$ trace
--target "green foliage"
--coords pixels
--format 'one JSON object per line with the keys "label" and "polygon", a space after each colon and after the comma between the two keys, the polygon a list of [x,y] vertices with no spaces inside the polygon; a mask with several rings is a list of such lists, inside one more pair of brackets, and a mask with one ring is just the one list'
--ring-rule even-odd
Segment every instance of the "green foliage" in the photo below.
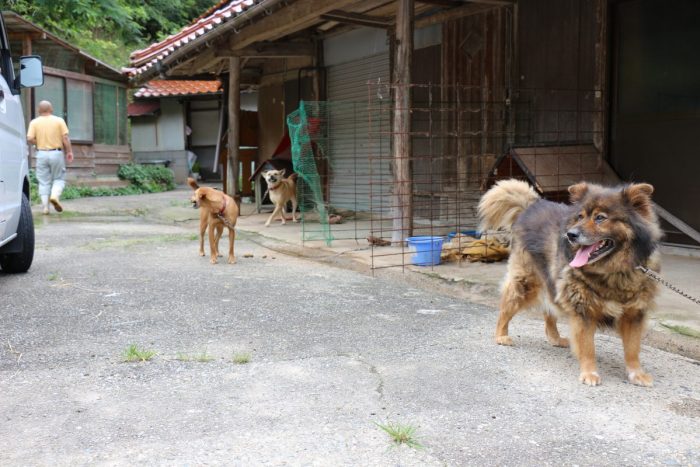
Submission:
{"label": "green foliage", "polygon": [[[67,200],[88,197],[119,196],[168,191],[176,188],[172,172],[168,168],[157,166],[145,166],[137,164],[128,164],[120,166],[118,177],[131,183],[125,187],[97,187],[66,185],[60,199]],[[29,176],[30,180],[31,204],[37,204],[41,202],[38,192],[38,183],[35,170],[30,170]]]}
{"label": "green foliage", "polygon": [[217,0],[0,0],[0,8],[13,11],[102,60],[116,66],[126,65],[131,51],[143,48],[153,42],[158,41],[182,28],[215,4]]}
{"label": "green foliage", "polygon": [[125,164],[120,167],[117,174],[121,179],[129,181],[131,184],[145,192],[151,193],[171,190],[175,188],[173,173],[167,168],[160,166],[149,166],[137,164]]}
{"label": "green foliage", "polygon": [[30,200],[31,204],[35,204],[40,203],[40,197],[38,193],[38,181],[35,170],[31,169],[29,172],[30,188]]}

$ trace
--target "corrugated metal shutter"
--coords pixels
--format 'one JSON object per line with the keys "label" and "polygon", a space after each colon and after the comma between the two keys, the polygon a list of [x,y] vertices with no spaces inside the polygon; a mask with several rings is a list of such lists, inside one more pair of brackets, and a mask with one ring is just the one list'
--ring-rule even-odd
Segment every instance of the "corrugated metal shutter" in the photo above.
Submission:
{"label": "corrugated metal shutter", "polygon": [[[388,204],[390,189],[390,166],[388,158],[390,154],[390,96],[388,87],[382,87],[381,100],[376,86],[369,87],[368,83],[388,84],[390,75],[389,54],[383,53],[350,62],[333,66],[328,68],[329,160],[331,166],[330,201],[331,206],[358,211],[381,210],[381,203]],[[370,88],[373,93],[372,98],[368,99]]]}

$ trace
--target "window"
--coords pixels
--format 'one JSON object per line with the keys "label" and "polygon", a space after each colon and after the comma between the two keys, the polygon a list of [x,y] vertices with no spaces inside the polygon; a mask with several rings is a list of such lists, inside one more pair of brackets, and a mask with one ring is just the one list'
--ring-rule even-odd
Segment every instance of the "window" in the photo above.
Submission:
{"label": "window", "polygon": [[[37,107],[40,101],[46,100],[52,103],[54,116],[55,115],[66,119],[65,108],[64,78],[60,77],[46,75],[44,78],[44,85],[40,87],[35,88],[35,99]],[[72,128],[68,125],[72,136]]]}
{"label": "window", "polygon": [[64,118],[69,129],[70,139],[76,141],[89,142],[93,141],[93,129],[92,82],[70,79],[62,77],[46,75],[43,86],[36,88],[36,103],[42,100],[47,100],[52,103],[55,115]]}
{"label": "window", "polygon": [[126,89],[124,87],[100,83],[96,83],[95,88],[95,100],[94,104],[95,124],[95,142],[103,144],[116,145],[124,145],[128,144],[128,135],[126,123],[127,119],[126,113],[127,109]]}
{"label": "window", "polygon": [[67,100],[67,116],[66,121],[69,127],[71,138],[78,141],[93,141],[93,107],[92,84],[93,83],[69,79],[66,80]]}

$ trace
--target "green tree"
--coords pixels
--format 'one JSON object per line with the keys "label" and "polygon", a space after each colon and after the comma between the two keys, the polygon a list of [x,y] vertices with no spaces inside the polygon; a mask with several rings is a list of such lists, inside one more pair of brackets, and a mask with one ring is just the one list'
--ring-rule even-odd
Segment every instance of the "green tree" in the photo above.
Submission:
{"label": "green tree", "polygon": [[129,52],[142,48],[179,30],[204,12],[214,4],[216,0],[0,0],[0,8],[13,11],[100,59],[115,66],[127,65]]}

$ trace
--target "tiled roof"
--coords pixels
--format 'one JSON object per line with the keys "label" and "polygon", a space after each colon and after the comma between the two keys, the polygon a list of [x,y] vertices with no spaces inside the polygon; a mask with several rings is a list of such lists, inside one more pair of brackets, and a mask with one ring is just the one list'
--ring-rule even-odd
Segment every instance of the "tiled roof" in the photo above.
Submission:
{"label": "tiled roof", "polygon": [[136,101],[138,102],[129,103],[127,107],[127,114],[129,117],[133,117],[149,115],[154,115],[160,108],[160,101]]}
{"label": "tiled roof", "polygon": [[144,86],[139,89],[134,95],[135,98],[150,98],[191,95],[210,94],[215,94],[221,91],[221,82],[217,80],[208,81],[188,80],[151,80]]}
{"label": "tiled roof", "polygon": [[244,12],[254,5],[266,0],[224,0],[209,10],[201,17],[178,32],[157,43],[151,45],[144,49],[133,52],[130,56],[130,63],[132,67],[123,69],[132,77],[143,73],[180,48],[215,29]]}

